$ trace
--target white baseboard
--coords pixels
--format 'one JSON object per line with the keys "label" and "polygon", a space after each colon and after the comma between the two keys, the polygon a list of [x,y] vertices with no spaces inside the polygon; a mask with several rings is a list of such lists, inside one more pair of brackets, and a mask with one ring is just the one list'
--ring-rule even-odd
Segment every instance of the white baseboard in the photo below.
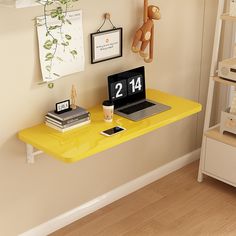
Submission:
{"label": "white baseboard", "polygon": [[20,236],[45,236],[56,231],[77,220],[117,200],[157,180],[177,170],[198,159],[200,155],[200,148],[190,153],[171,162],[164,165],[148,173],[125,184],[117,188],[113,189],[113,190],[94,199],[72,210],[60,215],[57,217],[46,222],[19,235]]}

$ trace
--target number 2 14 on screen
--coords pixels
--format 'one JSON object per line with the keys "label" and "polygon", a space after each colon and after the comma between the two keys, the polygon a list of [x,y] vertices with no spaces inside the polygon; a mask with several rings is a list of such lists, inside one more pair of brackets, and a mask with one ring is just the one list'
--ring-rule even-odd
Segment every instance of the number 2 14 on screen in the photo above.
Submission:
{"label": "number 2 14 on screen", "polygon": [[128,92],[128,95],[132,95],[140,92],[143,91],[143,81],[141,76],[134,76],[136,77],[132,77],[127,80],[122,80],[112,85],[113,89],[113,99],[118,99],[126,97]]}

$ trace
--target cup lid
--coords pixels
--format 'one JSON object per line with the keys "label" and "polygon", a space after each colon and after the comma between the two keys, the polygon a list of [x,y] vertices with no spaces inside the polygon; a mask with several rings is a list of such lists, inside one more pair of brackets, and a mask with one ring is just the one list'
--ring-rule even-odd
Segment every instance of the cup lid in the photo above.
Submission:
{"label": "cup lid", "polygon": [[108,100],[105,100],[102,105],[105,106],[113,106],[114,105],[112,101]]}

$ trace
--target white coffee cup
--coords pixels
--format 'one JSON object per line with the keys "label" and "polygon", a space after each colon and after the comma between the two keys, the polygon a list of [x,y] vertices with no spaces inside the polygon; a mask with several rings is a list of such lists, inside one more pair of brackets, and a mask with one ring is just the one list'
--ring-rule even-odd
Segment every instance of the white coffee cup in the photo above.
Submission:
{"label": "white coffee cup", "polygon": [[112,122],[113,118],[114,109],[114,105],[111,101],[107,100],[103,102],[103,107],[104,121],[107,122]]}

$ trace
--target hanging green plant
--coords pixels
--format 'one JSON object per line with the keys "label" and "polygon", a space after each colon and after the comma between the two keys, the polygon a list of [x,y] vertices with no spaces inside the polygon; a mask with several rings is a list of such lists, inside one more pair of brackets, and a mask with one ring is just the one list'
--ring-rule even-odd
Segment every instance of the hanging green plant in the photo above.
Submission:
{"label": "hanging green plant", "polygon": [[[70,43],[72,39],[72,36],[62,29],[67,25],[72,25],[72,23],[67,16],[68,10],[72,7],[74,2],[78,2],[78,0],[37,0],[37,2],[43,6],[43,17],[37,19],[37,26],[39,27],[44,26],[46,30],[45,40],[42,46],[47,51],[43,59],[45,63],[45,69],[48,73],[47,79],[49,82],[51,78],[52,82],[56,77],[60,77],[60,73],[59,75],[55,70],[54,72],[53,63],[56,59],[61,62],[63,61],[63,57],[57,55],[57,50],[58,52],[59,47],[63,47],[64,53],[69,53],[73,59],[79,53],[74,48],[70,48]],[[54,86],[48,86],[52,88]]]}

